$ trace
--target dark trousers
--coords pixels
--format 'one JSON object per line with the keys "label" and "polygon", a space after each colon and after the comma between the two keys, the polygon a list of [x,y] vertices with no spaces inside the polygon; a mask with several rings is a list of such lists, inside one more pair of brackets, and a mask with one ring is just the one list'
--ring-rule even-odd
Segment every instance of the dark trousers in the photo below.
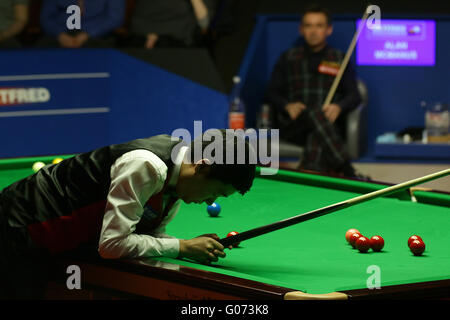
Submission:
{"label": "dark trousers", "polygon": [[4,210],[2,212],[1,193],[0,194],[0,299],[43,299],[46,286],[50,271],[50,262],[49,255],[34,247],[25,230],[18,228],[14,228],[10,227],[6,218]]}
{"label": "dark trousers", "polygon": [[288,121],[285,125],[280,128],[280,137],[285,140],[305,147],[305,156],[301,163],[304,169],[322,172],[333,171],[340,173],[342,167],[349,167],[350,159],[346,150],[340,129],[337,125],[330,122],[325,116],[320,107],[315,106],[304,109],[297,119]]}

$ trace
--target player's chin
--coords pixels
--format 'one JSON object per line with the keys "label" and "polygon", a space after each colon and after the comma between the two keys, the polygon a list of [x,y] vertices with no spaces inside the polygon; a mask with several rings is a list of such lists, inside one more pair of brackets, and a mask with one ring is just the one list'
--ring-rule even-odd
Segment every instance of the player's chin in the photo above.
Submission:
{"label": "player's chin", "polygon": [[201,202],[191,199],[182,198],[183,201],[187,204],[195,203],[196,204],[200,204]]}

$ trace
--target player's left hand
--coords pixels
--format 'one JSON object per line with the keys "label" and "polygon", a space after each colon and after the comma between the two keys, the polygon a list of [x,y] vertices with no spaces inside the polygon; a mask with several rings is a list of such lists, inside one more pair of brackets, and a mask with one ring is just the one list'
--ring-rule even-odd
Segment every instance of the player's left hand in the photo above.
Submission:
{"label": "player's left hand", "polygon": [[224,246],[218,242],[210,237],[197,237],[189,240],[180,239],[179,242],[180,245],[178,258],[187,258],[198,261],[198,262],[208,264],[212,262],[217,262],[219,258],[223,258],[227,255],[223,252]]}
{"label": "player's left hand", "polygon": [[[204,234],[197,237],[197,238],[200,237],[208,237],[213,239],[217,241],[221,240],[220,239],[220,238],[217,234],[213,233],[209,234]],[[227,249],[231,249],[234,247],[231,245],[227,247],[229,248]]]}
{"label": "player's left hand", "polygon": [[342,110],[340,106],[336,104],[331,104],[324,106],[322,110],[323,111],[326,118],[333,124],[341,112]]}

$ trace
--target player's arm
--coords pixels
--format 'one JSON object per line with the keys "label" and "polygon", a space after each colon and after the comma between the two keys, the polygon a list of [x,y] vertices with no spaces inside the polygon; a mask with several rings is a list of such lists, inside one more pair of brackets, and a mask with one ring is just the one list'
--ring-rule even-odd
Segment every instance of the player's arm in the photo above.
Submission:
{"label": "player's arm", "polygon": [[99,243],[99,253],[102,257],[111,259],[120,258],[130,258],[156,256],[178,257],[179,251],[179,239],[158,238],[147,235],[135,234],[136,225],[140,220],[144,210],[143,206],[148,199],[162,189],[166,177],[167,167],[156,155],[146,150],[135,150],[124,155],[118,159],[111,169],[111,184],[108,196]]}
{"label": "player's arm", "polygon": [[[218,261],[218,257],[224,258],[226,255],[224,251],[224,247],[217,241],[221,238],[216,234],[204,234],[190,240],[179,239],[180,245],[178,258],[187,258],[204,263],[208,263],[212,261]],[[178,200],[171,209],[165,219],[161,223],[159,227],[149,234],[157,238],[176,239],[166,233],[166,227],[168,223],[173,220],[179,209],[182,200]],[[232,245],[228,248],[231,249]]]}
{"label": "player's arm", "polygon": [[[177,210],[166,219],[161,227],[155,231],[155,236],[134,233],[137,224],[141,218],[144,210],[143,206],[150,197],[162,189],[166,177],[167,167],[157,156],[146,150],[135,150],[124,155],[118,159],[111,169],[111,184],[107,200],[98,250],[101,257],[108,259],[148,257],[154,256],[177,257],[188,258],[202,262],[217,261],[217,256],[224,257],[223,246],[211,238],[204,237],[187,240],[181,240],[165,235],[165,225],[174,217]],[[212,246],[212,252],[209,251]]]}

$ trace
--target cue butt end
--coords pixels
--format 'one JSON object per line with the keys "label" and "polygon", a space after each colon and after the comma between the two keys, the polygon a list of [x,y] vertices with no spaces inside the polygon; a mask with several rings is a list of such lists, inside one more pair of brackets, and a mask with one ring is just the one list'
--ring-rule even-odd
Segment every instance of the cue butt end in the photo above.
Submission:
{"label": "cue butt end", "polygon": [[284,300],[348,300],[348,296],[346,294],[339,292],[335,292],[324,294],[309,294],[304,292],[298,291],[291,291],[293,292],[289,292],[284,295]]}

